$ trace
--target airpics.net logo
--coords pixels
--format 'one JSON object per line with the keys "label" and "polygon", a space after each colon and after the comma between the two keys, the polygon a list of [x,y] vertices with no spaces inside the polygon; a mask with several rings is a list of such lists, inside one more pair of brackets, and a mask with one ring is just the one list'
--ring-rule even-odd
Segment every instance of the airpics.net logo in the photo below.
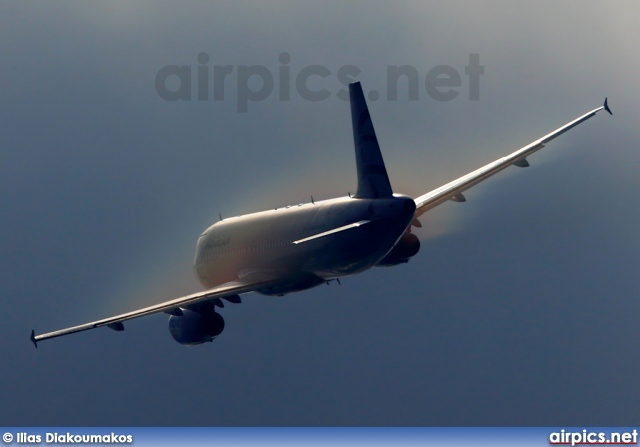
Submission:
{"label": "airpics.net logo", "polygon": [[585,429],[578,431],[573,431],[563,429],[557,432],[553,432],[549,434],[549,445],[569,445],[573,446],[582,445],[638,445],[638,433],[637,429],[625,432],[613,432],[593,431]]}
{"label": "airpics.net logo", "polygon": [[[292,94],[311,102],[324,101],[334,96],[344,101],[349,101],[348,84],[356,81],[362,70],[354,65],[344,65],[334,70],[322,65],[307,65],[293,71],[291,54],[284,52],[279,55],[277,70],[272,70],[263,65],[225,65],[213,63],[208,53],[202,52],[197,55],[197,65],[166,65],[160,68],[155,77],[155,91],[165,101],[191,101],[193,97],[200,101],[225,101],[234,88],[238,112],[248,113],[250,103],[264,101],[276,93],[278,101],[291,101]],[[388,101],[397,101],[399,96],[414,101],[427,96],[437,101],[450,101],[458,98],[465,88],[468,92],[468,100],[475,101],[480,100],[480,76],[484,74],[484,66],[480,65],[479,53],[470,53],[468,59],[468,64],[464,66],[464,75],[451,65],[436,65],[423,75],[412,65],[390,65],[386,67],[386,94],[382,95],[378,90],[369,90],[366,97],[370,101],[377,101],[383,96]],[[342,88],[333,91],[328,88],[333,82],[332,77],[336,78]]]}

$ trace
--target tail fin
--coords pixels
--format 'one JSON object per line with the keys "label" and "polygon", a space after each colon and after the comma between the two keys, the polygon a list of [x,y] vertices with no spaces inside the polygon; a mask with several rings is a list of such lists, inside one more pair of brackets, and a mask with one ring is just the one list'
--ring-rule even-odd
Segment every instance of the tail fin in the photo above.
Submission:
{"label": "tail fin", "polygon": [[391,196],[393,193],[381,153],[367,106],[360,83],[349,84],[352,122],[358,180],[357,191],[354,197],[359,198],[379,198]]}

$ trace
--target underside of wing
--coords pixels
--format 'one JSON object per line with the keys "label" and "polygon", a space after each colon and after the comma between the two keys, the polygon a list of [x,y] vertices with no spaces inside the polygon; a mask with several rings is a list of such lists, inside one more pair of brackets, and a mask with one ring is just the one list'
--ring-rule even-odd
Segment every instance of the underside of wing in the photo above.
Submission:
{"label": "underside of wing", "polygon": [[230,302],[238,302],[237,295],[255,291],[272,285],[278,281],[268,275],[248,275],[238,280],[226,283],[204,291],[188,295],[158,304],[107,318],[55,331],[38,335],[33,330],[30,337],[36,348],[39,341],[105,326],[120,332],[124,329],[123,322],[132,319],[156,313],[163,312],[175,315],[180,313],[180,308],[196,309],[202,303],[228,297]]}
{"label": "underside of wing", "polygon": [[416,198],[416,217],[444,202],[450,200],[461,202],[466,201],[462,193],[475,185],[512,165],[519,167],[528,167],[529,163],[526,158],[537,151],[543,148],[545,144],[567,131],[590,118],[603,109],[612,114],[605,99],[604,105],[581,116],[526,146],[512,153],[448,183],[430,192]]}

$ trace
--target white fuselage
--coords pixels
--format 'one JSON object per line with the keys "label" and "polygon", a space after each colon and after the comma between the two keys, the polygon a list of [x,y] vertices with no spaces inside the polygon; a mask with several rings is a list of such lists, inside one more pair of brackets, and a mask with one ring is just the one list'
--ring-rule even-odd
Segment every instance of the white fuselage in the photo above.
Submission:
{"label": "white fuselage", "polygon": [[[260,274],[281,279],[281,284],[258,292],[279,295],[310,288],[329,280],[361,272],[377,264],[393,247],[412,221],[415,211],[415,203],[410,197],[399,195],[382,199],[362,199],[346,197],[312,203],[302,204],[225,219],[209,227],[198,239],[194,264],[194,272],[204,287],[209,288],[250,275]],[[365,224],[317,237],[323,234],[358,222],[367,222]]]}

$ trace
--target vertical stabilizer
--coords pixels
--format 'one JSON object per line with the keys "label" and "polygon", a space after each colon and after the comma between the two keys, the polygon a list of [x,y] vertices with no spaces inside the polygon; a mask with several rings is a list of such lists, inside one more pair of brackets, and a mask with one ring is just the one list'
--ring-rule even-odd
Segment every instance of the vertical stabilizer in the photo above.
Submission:
{"label": "vertical stabilizer", "polygon": [[353,133],[355,150],[358,179],[357,191],[354,197],[359,198],[381,198],[391,196],[393,193],[367,106],[360,83],[356,82],[349,85]]}

